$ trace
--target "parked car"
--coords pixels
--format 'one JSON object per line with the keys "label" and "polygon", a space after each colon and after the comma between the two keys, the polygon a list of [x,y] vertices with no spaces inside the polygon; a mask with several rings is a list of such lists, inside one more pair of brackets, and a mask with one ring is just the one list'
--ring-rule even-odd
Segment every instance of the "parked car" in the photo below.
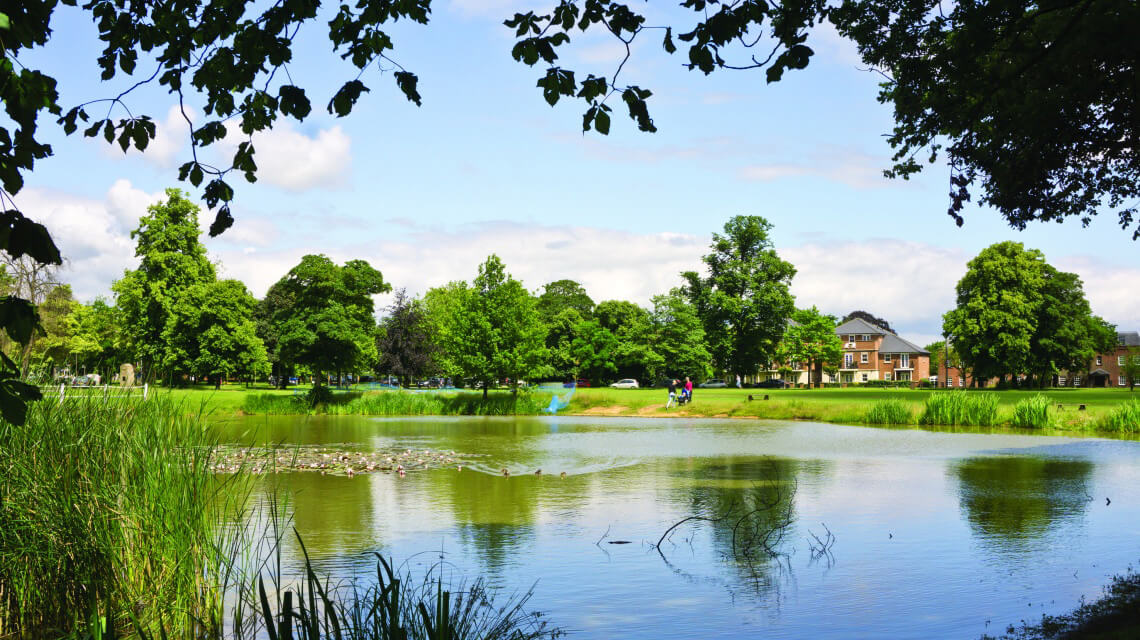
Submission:
{"label": "parked car", "polygon": [[579,380],[562,383],[564,388],[570,388],[575,386],[580,387],[589,387],[592,385],[588,379],[577,379]]}
{"label": "parked car", "polygon": [[639,388],[638,380],[632,379],[622,379],[610,385],[610,387],[614,388],[627,389]]}
{"label": "parked car", "polygon": [[753,385],[754,388],[779,388],[781,389],[790,387],[792,383],[781,379],[771,378],[773,379],[764,380]]}
{"label": "parked car", "polygon": [[719,379],[710,379],[697,386],[700,388],[725,388],[727,385],[723,380]]}

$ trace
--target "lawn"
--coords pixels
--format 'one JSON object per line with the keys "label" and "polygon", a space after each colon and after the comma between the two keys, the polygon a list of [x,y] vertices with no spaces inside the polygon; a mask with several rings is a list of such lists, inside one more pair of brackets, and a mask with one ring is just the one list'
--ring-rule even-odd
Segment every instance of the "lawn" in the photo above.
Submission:
{"label": "lawn", "polygon": [[[564,415],[671,417],[728,417],[806,420],[847,424],[863,424],[868,411],[881,401],[892,400],[904,403],[916,420],[931,393],[948,393],[943,391],[875,388],[775,389],[695,389],[693,402],[682,407],[664,408],[667,398],[665,389],[617,389],[603,388],[577,388]],[[956,394],[994,393],[998,400],[999,424],[1010,421],[1015,404],[1041,393],[1050,399],[1049,408],[1060,429],[1082,431],[1096,429],[1096,422],[1120,405],[1140,396],[1125,389],[1050,389],[1043,391],[952,391]],[[169,394],[176,400],[183,400],[189,409],[220,415],[259,413],[257,402],[248,402],[250,395],[291,397],[297,392],[305,392],[308,387],[295,387],[282,391],[261,384],[248,387],[241,385],[223,385],[219,391],[210,386],[172,389],[155,388],[152,393]],[[493,390],[491,395],[507,394],[506,390]],[[539,390],[532,393],[544,394],[548,390]]]}

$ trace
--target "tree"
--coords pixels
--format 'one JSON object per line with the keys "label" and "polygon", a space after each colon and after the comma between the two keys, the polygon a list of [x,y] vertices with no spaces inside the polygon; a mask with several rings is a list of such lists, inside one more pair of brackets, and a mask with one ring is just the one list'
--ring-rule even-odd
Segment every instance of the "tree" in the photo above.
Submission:
{"label": "tree", "polygon": [[1058,271],[1046,263],[1042,253],[1015,242],[1002,242],[986,248],[968,263],[968,271],[956,286],[957,307],[944,315],[943,332],[949,334],[962,364],[970,370],[976,380],[1031,373],[1037,376],[1041,384],[1054,373],[1083,369],[1096,352],[1110,349],[1113,331],[1103,320],[1092,315],[1079,278],[1075,275]]}
{"label": "tree", "polygon": [[760,363],[772,360],[785,328],[786,320],[794,310],[794,302],[789,287],[796,270],[791,264],[781,259],[773,248],[769,233],[772,224],[760,216],[735,216],[724,225],[724,235],[713,233],[712,251],[703,258],[709,275],[702,278],[696,271],[681,274],[687,283],[685,291],[701,319],[715,366],[720,370],[739,375],[754,372]]}
{"label": "tree", "polygon": [[74,314],[81,305],[74,299],[70,285],[63,284],[55,287],[47,294],[38,308],[42,329],[42,336],[29,342],[27,346],[28,361],[38,363],[38,368],[45,366],[49,374],[53,365],[68,362],[75,332]]}
{"label": "tree", "polygon": [[89,305],[78,305],[73,314],[74,331],[69,349],[77,365],[88,371],[98,372],[106,379],[118,371],[118,366],[122,361],[121,320],[117,309],[101,298],[97,298]]}
{"label": "tree", "polygon": [[838,324],[841,325],[853,319],[857,318],[861,319],[890,333],[895,334],[896,332],[892,329],[887,321],[872,314],[866,311],[860,310],[856,310],[849,313],[840,320]]}
{"label": "tree", "polygon": [[432,369],[434,356],[438,349],[432,340],[426,323],[423,302],[408,298],[404,288],[397,290],[392,306],[388,308],[389,314],[380,324],[377,340],[378,359],[376,366],[377,371],[393,374],[407,380],[421,377]]}
{"label": "tree", "polygon": [[549,370],[542,373],[561,379],[577,379],[579,367],[572,348],[573,343],[578,334],[578,330],[584,319],[578,310],[572,307],[566,307],[543,321],[546,326],[545,344],[547,351],[547,361]]}
{"label": "tree", "polygon": [[482,383],[484,400],[491,384],[502,378],[510,378],[515,385],[520,377],[529,376],[540,367],[546,354],[544,343],[546,326],[539,320],[536,301],[519,282],[506,273],[504,265],[497,255],[492,254],[480,265],[478,274],[469,288],[463,283],[453,283],[442,293],[432,296],[435,300],[440,343],[455,368],[464,378]]}
{"label": "tree", "polygon": [[574,378],[581,374],[596,381],[607,381],[618,370],[615,361],[618,349],[618,342],[614,335],[595,320],[581,320],[575,327],[575,335],[569,348],[574,367]]}
{"label": "tree", "polygon": [[667,294],[654,296],[652,318],[654,330],[654,349],[661,359],[661,367],[657,374],[679,379],[686,376],[701,380],[708,376],[712,358],[706,345],[704,328],[695,308],[688,300],[685,292],[675,288]]}
{"label": "tree", "polygon": [[37,330],[30,331],[26,340],[15,340],[21,347],[17,349],[5,344],[6,349],[19,363],[20,377],[27,377],[36,345],[44,330],[40,323],[42,319],[36,312],[47,299],[48,295],[59,287],[58,265],[40,262],[27,255],[16,257],[8,253],[0,252],[0,263],[4,271],[3,283],[5,290],[7,308],[20,308],[18,300],[27,301],[33,317],[29,321]]}
{"label": "tree", "polygon": [[1138,381],[1140,381],[1140,347],[1127,347],[1124,359],[1124,363],[1121,368],[1121,375],[1125,376],[1128,385],[1131,392],[1133,392]]}
{"label": "tree", "polygon": [[1042,299],[1037,315],[1036,327],[1031,340],[1031,362],[1028,371],[1034,374],[1042,387],[1053,374],[1061,371],[1074,372],[1085,371],[1096,354],[1112,351],[1116,345],[1116,328],[1093,314],[1084,293],[1081,280],[1076,274],[1061,272],[1046,264],[1044,268],[1044,285],[1041,291]]}
{"label": "tree", "polygon": [[544,322],[548,322],[565,309],[574,309],[582,319],[592,319],[595,306],[593,301],[580,284],[572,280],[564,279],[549,283],[544,286],[544,291],[537,299],[537,309]]}
{"label": "tree", "polygon": [[362,260],[351,260],[340,267],[324,255],[307,255],[276,284],[279,288],[275,295],[292,303],[275,310],[272,320],[278,327],[277,351],[279,362],[289,365],[301,364],[310,367],[314,374],[314,386],[321,386],[323,374],[352,371],[372,366],[376,356],[372,296],[389,291],[391,287],[384,281],[381,273]]}
{"label": "tree", "polygon": [[842,357],[842,341],[835,332],[836,322],[834,316],[823,314],[814,306],[809,309],[796,310],[792,315],[792,322],[788,323],[782,344],[788,360],[807,363],[809,373],[809,384],[814,383],[817,388],[822,380],[822,375],[825,363],[838,363]]}
{"label": "tree", "polygon": [[196,284],[184,292],[172,309],[163,337],[166,348],[163,365],[169,370],[185,372],[214,381],[215,388],[219,388],[223,379],[236,375],[248,378],[267,374],[269,367],[266,349],[258,335],[253,315],[256,301],[240,281],[230,279]]}
{"label": "tree", "polygon": [[614,363],[617,368],[616,376],[620,378],[632,378],[651,382],[658,377],[658,373],[664,365],[664,359],[655,350],[654,328],[650,313],[638,305],[628,301],[612,300],[598,303],[593,313],[600,326],[610,331],[618,341],[614,357]]}

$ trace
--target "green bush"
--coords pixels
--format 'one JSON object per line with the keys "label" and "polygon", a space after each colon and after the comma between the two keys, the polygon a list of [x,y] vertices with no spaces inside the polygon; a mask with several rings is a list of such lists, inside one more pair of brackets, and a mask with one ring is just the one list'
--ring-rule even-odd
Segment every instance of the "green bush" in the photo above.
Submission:
{"label": "green bush", "polygon": [[992,426],[997,423],[998,396],[993,393],[983,393],[959,391],[933,393],[927,397],[919,423],[925,425],[970,426]]}
{"label": "green bush", "polygon": [[911,424],[913,417],[912,411],[908,404],[900,400],[892,399],[884,399],[876,402],[864,415],[863,422],[870,424]]}
{"label": "green bush", "polygon": [[1054,417],[1050,414],[1052,402],[1048,397],[1042,394],[1038,394],[1022,400],[1015,405],[1010,426],[1026,428],[1048,428],[1054,426],[1055,422]]}
{"label": "green bush", "polygon": [[1098,430],[1120,433],[1133,433],[1140,432],[1140,399],[1133,398],[1126,402],[1119,405],[1099,420],[1097,426]]}
{"label": "green bush", "polygon": [[307,395],[252,394],[246,398],[241,410],[251,414],[292,415],[313,413],[335,415],[417,416],[424,415],[537,415],[550,403],[550,395],[521,390],[517,393],[494,392],[484,399],[481,392],[462,392],[454,393],[390,391],[361,394],[357,393],[335,394],[325,402],[312,404]]}

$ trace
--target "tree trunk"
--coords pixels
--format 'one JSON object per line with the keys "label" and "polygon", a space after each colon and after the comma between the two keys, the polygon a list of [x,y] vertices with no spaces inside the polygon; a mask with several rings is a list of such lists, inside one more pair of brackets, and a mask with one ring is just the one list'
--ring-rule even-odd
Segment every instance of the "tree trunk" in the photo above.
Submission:
{"label": "tree trunk", "polygon": [[215,390],[220,390],[220,388],[222,381],[222,376],[223,375],[219,374],[215,377]]}
{"label": "tree trunk", "polygon": [[485,381],[483,383],[483,401],[486,402],[488,397],[488,393],[489,383]]}

